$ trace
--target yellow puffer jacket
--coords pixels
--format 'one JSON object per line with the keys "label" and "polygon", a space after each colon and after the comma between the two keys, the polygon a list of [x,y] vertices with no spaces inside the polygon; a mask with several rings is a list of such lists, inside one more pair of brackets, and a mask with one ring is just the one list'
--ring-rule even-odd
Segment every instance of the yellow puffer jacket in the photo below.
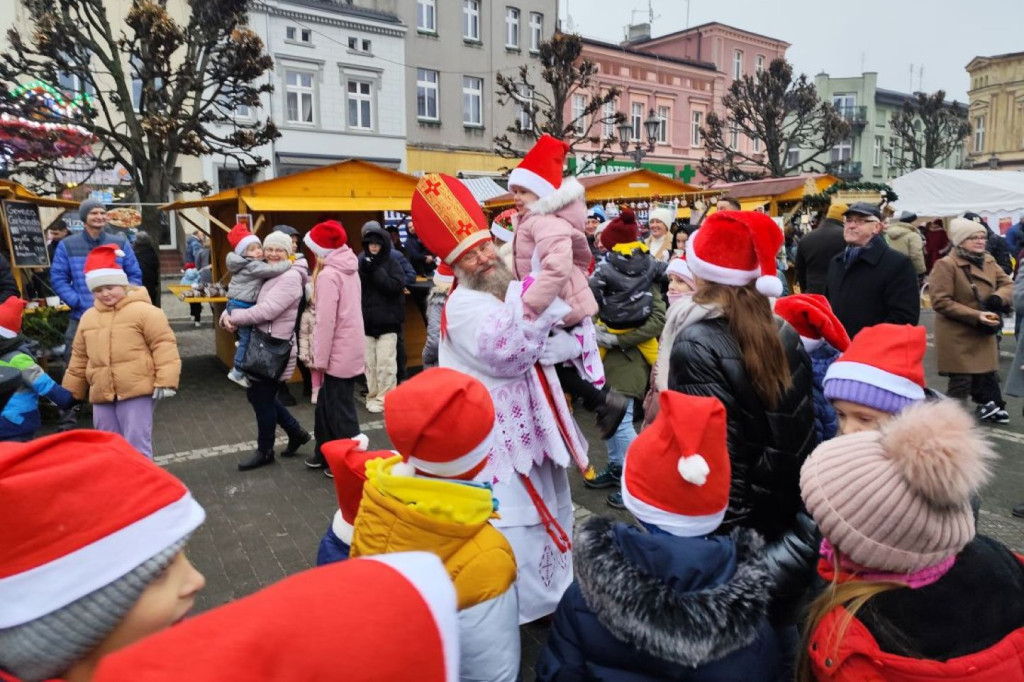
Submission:
{"label": "yellow puffer jacket", "polygon": [[175,336],[163,311],[152,305],[145,288],[129,286],[128,295],[111,308],[97,302],[82,316],[74,339],[71,358],[62,385],[81,401],[88,394],[89,403],[98,404],[151,395],[156,387],[177,389],[181,367]]}
{"label": "yellow puffer jacket", "polygon": [[367,463],[367,478],[354,528],[350,557],[355,557],[407,551],[428,551],[441,558],[455,586],[460,611],[505,594],[516,580],[516,564],[512,548],[501,532],[490,525],[489,520],[494,515],[490,490],[443,480],[393,475],[391,469],[402,457],[372,460]]}

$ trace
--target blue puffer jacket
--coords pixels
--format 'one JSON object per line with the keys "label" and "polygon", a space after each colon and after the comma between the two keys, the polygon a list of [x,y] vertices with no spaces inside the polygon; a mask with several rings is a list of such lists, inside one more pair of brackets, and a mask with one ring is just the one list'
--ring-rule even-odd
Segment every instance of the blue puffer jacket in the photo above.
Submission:
{"label": "blue puffer jacket", "polygon": [[648,533],[634,527],[595,517],[588,521],[574,540],[574,561],[577,577],[558,604],[548,641],[535,667],[539,681],[627,680],[631,682],[677,680],[707,682],[781,680],[778,641],[766,618],[771,582],[762,552],[762,539],[753,531],[738,528],[732,535],[685,539],[660,532]]}
{"label": "blue puffer jacket", "polygon": [[21,348],[26,339],[19,335],[11,339],[0,339],[0,367],[21,372],[21,385],[7,401],[0,412],[0,441],[16,440],[32,437],[41,425],[38,401],[40,396],[48,398],[64,410],[70,407],[74,401],[70,393],[46,374],[30,355]]}
{"label": "blue puffer jacket", "polygon": [[824,395],[823,384],[825,375],[829,367],[841,353],[823,340],[822,345],[809,353],[812,367],[813,381],[814,425],[815,432],[820,443],[830,439],[838,433],[838,418],[835,410],[831,403]]}
{"label": "blue puffer jacket", "polygon": [[85,230],[60,241],[55,252],[50,272],[51,286],[61,299],[71,307],[71,318],[78,320],[93,304],[93,295],[86,284],[84,270],[86,257],[96,247],[111,243],[116,244],[125,253],[124,257],[118,259],[118,263],[124,270],[131,285],[142,286],[142,274],[137,260],[124,235],[102,232],[97,240],[90,237]]}
{"label": "blue puffer jacket", "polygon": [[350,545],[338,537],[334,530],[333,522],[327,529],[320,543],[317,554],[316,561],[317,567],[346,560],[350,557]]}

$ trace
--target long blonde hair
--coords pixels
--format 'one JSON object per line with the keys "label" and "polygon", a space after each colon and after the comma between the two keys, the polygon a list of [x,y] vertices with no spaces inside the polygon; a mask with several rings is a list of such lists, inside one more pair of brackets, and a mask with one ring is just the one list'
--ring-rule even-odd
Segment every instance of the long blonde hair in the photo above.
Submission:
{"label": "long blonde hair", "polygon": [[792,379],[786,355],[778,334],[773,312],[767,298],[758,292],[752,284],[739,287],[720,284],[699,279],[697,292],[693,296],[693,302],[714,304],[721,308],[724,316],[728,319],[731,334],[739,346],[743,357],[743,364],[755,392],[767,407],[774,408],[782,397],[792,386]]}

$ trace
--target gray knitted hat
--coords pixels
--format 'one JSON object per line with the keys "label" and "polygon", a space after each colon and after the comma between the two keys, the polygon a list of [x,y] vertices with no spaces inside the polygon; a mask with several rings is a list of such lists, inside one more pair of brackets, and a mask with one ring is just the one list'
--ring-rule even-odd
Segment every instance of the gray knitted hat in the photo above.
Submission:
{"label": "gray knitted hat", "polygon": [[79,207],[79,216],[83,223],[85,222],[88,215],[91,211],[97,208],[101,208],[106,209],[106,206],[101,200],[90,198],[82,202]]}

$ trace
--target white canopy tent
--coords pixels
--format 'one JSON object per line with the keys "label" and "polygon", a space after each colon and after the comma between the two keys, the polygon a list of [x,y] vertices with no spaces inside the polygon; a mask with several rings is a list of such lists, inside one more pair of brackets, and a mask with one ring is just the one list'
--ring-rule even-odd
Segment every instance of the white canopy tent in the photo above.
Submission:
{"label": "white canopy tent", "polygon": [[990,226],[1003,233],[1024,214],[1024,172],[977,170],[919,169],[893,180],[891,184],[899,198],[893,207],[898,210],[911,211],[921,217],[950,217],[973,211],[987,218]]}

